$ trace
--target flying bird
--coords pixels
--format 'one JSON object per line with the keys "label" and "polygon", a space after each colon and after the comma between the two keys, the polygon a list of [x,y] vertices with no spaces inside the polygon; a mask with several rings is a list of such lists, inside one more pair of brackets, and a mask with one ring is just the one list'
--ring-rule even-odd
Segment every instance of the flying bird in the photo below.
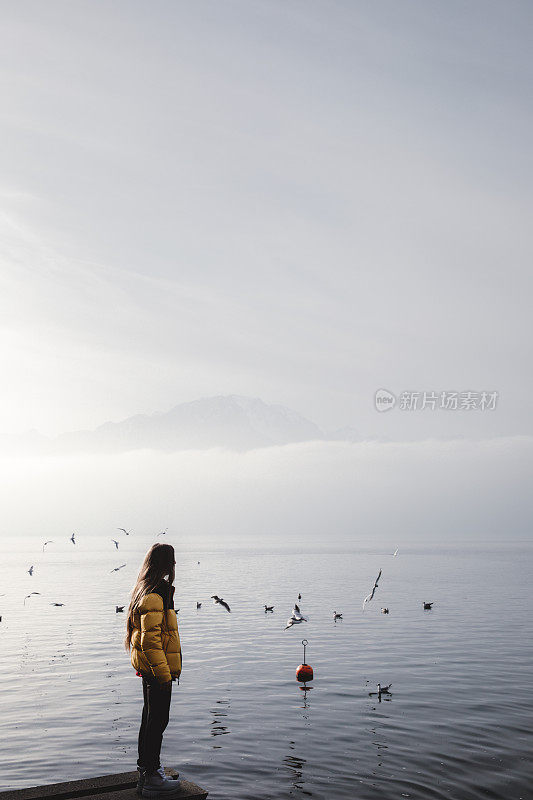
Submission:
{"label": "flying bird", "polygon": [[300,623],[309,621],[301,614],[299,606],[295,603],[292,611],[291,616],[287,621],[285,629],[286,630],[296,624],[300,624]]}
{"label": "flying bird", "polygon": [[214,600],[214,604],[219,604],[223,606],[229,612],[230,612],[230,608],[227,602],[226,602],[221,598],[220,598],[216,595],[210,597]]}
{"label": "flying bird", "polygon": [[116,613],[120,613],[124,611],[124,606],[120,606],[116,605]]}
{"label": "flying bird", "polygon": [[33,575],[34,567],[32,564],[29,569],[27,571],[31,577]]}
{"label": "flying bird", "polygon": [[424,602],[423,605],[424,610],[431,610],[434,603],[432,602]]}
{"label": "flying bird", "polygon": [[125,567],[126,565],[127,564],[122,564],[124,565],[121,565],[112,569],[110,572],[116,572]]}
{"label": "flying bird", "polygon": [[33,595],[39,595],[42,593],[38,592],[32,592],[24,598],[24,606],[26,601],[26,600],[32,596]]}
{"label": "flying bird", "polygon": [[157,534],[157,536],[159,536],[166,535],[168,530],[168,526],[165,530]]}
{"label": "flying bird", "polygon": [[399,549],[398,547],[392,555],[392,557],[396,557],[399,551]]}
{"label": "flying bird", "polygon": [[273,612],[275,607],[271,606],[264,605],[264,607],[265,613],[269,612]]}
{"label": "flying bird", "polygon": [[343,616],[342,613],[339,613],[335,611],[333,612],[334,616],[334,621],[339,620],[337,619],[342,619]]}
{"label": "flying bird", "polygon": [[300,592],[298,595],[298,600],[301,601],[302,597]]}
{"label": "flying bird", "polygon": [[196,604],[196,609],[199,610],[201,608],[202,604],[201,602],[197,601]]}
{"label": "flying bird", "polygon": [[119,549],[119,542],[117,540],[111,539],[111,541],[113,541],[117,550]]}
{"label": "flying bird", "polygon": [[370,594],[364,599],[363,604],[363,610],[364,612],[365,608],[366,603],[372,600],[374,596],[376,590],[378,586],[378,583],[382,573],[382,572],[381,568],[376,579],[372,590]]}
{"label": "flying bird", "polygon": [[58,607],[61,607],[65,605],[62,603],[52,602],[54,603],[50,603],[50,605]]}
{"label": "flying bird", "polygon": [[307,619],[300,615],[298,617],[292,616],[287,620],[287,622],[286,626],[284,630],[286,630],[296,624],[299,624],[303,622],[307,622]]}
{"label": "flying bird", "polygon": [[129,533],[126,529],[119,527],[117,529],[122,531],[126,534],[124,535],[130,535],[130,531]]}
{"label": "flying bird", "polygon": [[42,551],[44,552],[45,547],[49,544],[54,542],[52,541],[54,540],[48,540],[43,543]]}
{"label": "flying bird", "polygon": [[75,545],[76,543],[75,538],[75,534],[74,532],[70,538],[70,541]]}
{"label": "flying bird", "polygon": [[389,608],[381,608],[381,613],[385,614],[389,614]]}

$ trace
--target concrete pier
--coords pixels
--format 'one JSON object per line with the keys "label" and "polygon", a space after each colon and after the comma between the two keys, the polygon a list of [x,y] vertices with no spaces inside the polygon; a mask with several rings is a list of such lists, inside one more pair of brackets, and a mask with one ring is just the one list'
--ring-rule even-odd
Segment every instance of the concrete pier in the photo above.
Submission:
{"label": "concrete pier", "polygon": [[[0,792],[0,800],[68,800],[72,798],[83,798],[83,800],[139,800],[136,790],[137,780],[137,772],[127,772],[61,783],[30,787],[29,788]],[[182,779],[179,792],[173,795],[172,800],[204,800],[209,793],[195,784]],[[175,774],[174,770],[167,768],[166,773],[170,776]]]}

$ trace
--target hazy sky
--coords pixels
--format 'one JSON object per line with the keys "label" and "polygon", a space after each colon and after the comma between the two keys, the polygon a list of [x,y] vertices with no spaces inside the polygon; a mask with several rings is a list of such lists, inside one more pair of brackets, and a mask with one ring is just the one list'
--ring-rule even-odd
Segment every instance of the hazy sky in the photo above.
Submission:
{"label": "hazy sky", "polygon": [[[46,0],[0,0],[0,322],[2,337],[0,432],[37,428],[45,433],[90,427],[139,412],[162,410],[203,395],[233,393],[257,396],[293,407],[327,429],[349,424],[368,434],[484,436],[531,433],[531,325],[532,270],[531,211],[531,111],[533,8],[530,2],[475,0],[282,1]],[[501,402],[494,414],[375,412],[373,392],[382,387],[392,390],[498,390]]]}
{"label": "hazy sky", "polygon": [[372,543],[392,550],[413,543],[442,546],[449,544],[509,543],[530,540],[533,502],[531,494],[532,437],[500,438],[484,442],[454,441],[394,443],[366,442],[356,446],[341,442],[308,442],[241,453],[216,450],[164,454],[148,451],[101,456],[96,455],[38,458],[0,459],[0,495],[2,510],[0,537],[18,535],[21,544],[30,534],[67,542],[73,530],[84,541],[95,533],[115,538],[119,525],[139,535],[153,535],[168,527],[168,538],[177,548],[246,545],[256,547],[328,548]]}

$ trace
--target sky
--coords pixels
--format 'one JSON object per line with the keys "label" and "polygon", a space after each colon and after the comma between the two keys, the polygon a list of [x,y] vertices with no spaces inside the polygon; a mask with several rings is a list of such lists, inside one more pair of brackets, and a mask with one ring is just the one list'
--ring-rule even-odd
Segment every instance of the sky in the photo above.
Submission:
{"label": "sky", "polygon": [[[170,408],[202,396],[239,393],[290,406],[328,430],[350,425],[363,435],[401,439],[518,437],[531,435],[531,166],[532,7],[529,2],[381,0],[377,2],[227,0],[207,2],[113,0],[0,1],[0,309],[2,392],[0,402],[0,433],[37,429],[49,435]],[[492,411],[375,411],[374,394],[380,387],[392,391],[498,391],[498,406]]]}
{"label": "sky", "polygon": [[307,442],[240,453],[221,450],[196,450],[167,454],[146,450],[120,454],[9,459],[0,458],[0,540],[16,536],[15,547],[24,547],[28,537],[67,541],[74,531],[82,542],[96,536],[116,539],[119,526],[135,534],[135,542],[168,529],[166,540],[179,550],[239,547],[301,550],[367,547],[373,545],[391,553],[407,546],[435,547],[531,544],[532,508],[530,466],[533,455],[532,437],[496,438],[480,442],[465,440],[397,442],[365,442],[357,446],[342,442]]}

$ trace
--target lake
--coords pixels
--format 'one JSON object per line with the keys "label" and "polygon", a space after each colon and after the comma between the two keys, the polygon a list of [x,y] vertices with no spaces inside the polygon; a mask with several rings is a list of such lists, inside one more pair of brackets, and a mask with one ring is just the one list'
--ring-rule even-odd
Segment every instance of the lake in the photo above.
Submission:
{"label": "lake", "polygon": [[[531,667],[533,659],[531,628],[531,548],[525,544],[487,547],[401,547],[396,558],[378,547],[354,547],[346,552],[260,551],[247,550],[180,552],[177,537],[171,538],[177,550],[176,602],[183,652],[183,671],[179,686],[174,685],[170,724],[164,736],[162,762],[209,790],[212,800],[250,800],[260,798],[393,798],[475,800],[482,798],[528,799],[533,797]],[[67,536],[57,537],[42,553],[42,538],[1,539],[0,601],[2,656],[0,791],[134,769],[143,692],[122,645],[125,615],[115,613],[115,604],[126,604],[144,552],[154,539],[122,536],[118,553],[109,537],[83,537],[73,546]],[[295,679],[295,669],[302,661],[302,638],[308,639],[307,662],[314,667],[313,689],[303,692]],[[306,623],[283,630],[299,592]],[[361,608],[381,567],[382,575],[373,601]],[[377,683],[392,684],[390,696],[371,695]],[[212,593],[229,601],[232,613],[212,604]],[[264,614],[264,603],[275,606],[274,614]],[[432,611],[423,611],[423,601],[434,601]],[[342,612],[343,619],[334,623],[333,610]],[[127,566],[116,573],[110,570],[126,561]]]}

